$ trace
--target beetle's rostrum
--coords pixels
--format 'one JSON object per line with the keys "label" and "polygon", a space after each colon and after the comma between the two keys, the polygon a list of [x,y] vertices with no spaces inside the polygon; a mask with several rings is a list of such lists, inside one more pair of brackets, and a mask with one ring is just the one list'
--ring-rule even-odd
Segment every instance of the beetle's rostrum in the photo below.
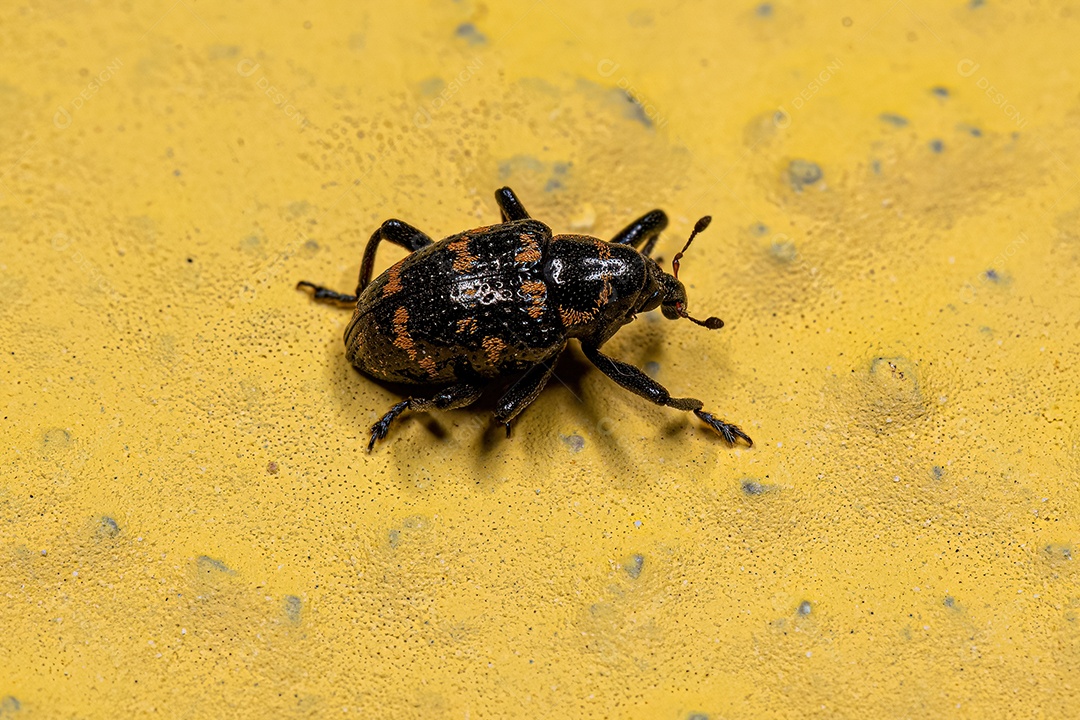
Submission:
{"label": "beetle's rostrum", "polygon": [[[616,384],[658,404],[694,413],[732,445],[741,437],[749,447],[754,443],[742,430],[704,411],[700,399],[675,398],[638,368],[602,354],[599,348],[636,315],[660,307],[666,319],[684,318],[712,330],[724,326],[720,318],[695,319],[688,314],[686,288],[678,278],[679,262],[695,237],[709,225],[710,217],[701,218],[667,274],[650,255],[669,219],[662,210],[654,210],[637,219],[609,241],[582,235],[554,235],[546,225],[530,217],[512,189],[504,187],[495,193],[502,217],[500,224],[473,229],[436,242],[419,230],[397,219],[386,220],[372,236],[365,249],[355,294],[349,296],[302,280],[297,287],[311,289],[315,300],[356,305],[345,333],[346,358],[361,372],[380,380],[434,388],[430,393],[408,398],[394,405],[372,428],[368,451],[387,434],[391,423],[405,410],[424,411],[464,407],[478,400],[486,383],[496,377],[521,374],[496,404],[495,421],[504,425],[509,438],[511,421],[536,399],[551,377],[556,361],[571,337],[577,339],[586,357]],[[411,252],[375,279],[371,279],[376,252],[383,239]]]}

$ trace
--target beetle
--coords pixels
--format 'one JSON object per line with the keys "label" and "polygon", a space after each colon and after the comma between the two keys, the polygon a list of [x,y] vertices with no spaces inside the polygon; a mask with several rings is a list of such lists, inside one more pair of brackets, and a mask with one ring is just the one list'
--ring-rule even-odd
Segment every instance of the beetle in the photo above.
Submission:
{"label": "beetle", "polygon": [[[514,192],[505,186],[495,193],[503,222],[458,233],[437,242],[415,227],[396,219],[387,220],[374,232],[365,248],[355,294],[345,294],[305,281],[297,283],[319,301],[356,305],[344,336],[347,360],[360,371],[378,380],[432,388],[432,392],[409,397],[395,404],[372,428],[368,451],[386,436],[393,421],[404,411],[462,408],[477,401],[487,381],[504,375],[521,374],[497,402],[494,417],[510,433],[510,423],[537,398],[553,374],[555,363],[571,338],[577,339],[587,359],[620,386],[657,404],[694,413],[733,446],[740,437],[750,447],[754,442],[740,428],[715,418],[696,398],[673,398],[665,388],[637,368],[601,353],[599,348],[636,315],[659,307],[667,319],[688,319],[712,330],[724,326],[718,317],[699,320],[688,315],[686,288],[677,278],[680,258],[712,218],[701,217],[683,248],[672,260],[672,274],[665,273],[650,254],[669,220],[662,210],[647,212],[608,241],[582,235],[554,235],[548,226],[530,217]],[[411,252],[372,281],[375,254],[384,240]]]}

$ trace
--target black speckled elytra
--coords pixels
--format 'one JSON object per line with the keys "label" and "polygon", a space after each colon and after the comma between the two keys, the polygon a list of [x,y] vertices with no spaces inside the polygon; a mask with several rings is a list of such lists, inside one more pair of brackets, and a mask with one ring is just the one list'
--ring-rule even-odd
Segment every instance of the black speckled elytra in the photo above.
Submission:
{"label": "black speckled elytra", "polygon": [[[680,259],[696,235],[707,227],[710,217],[700,219],[685,246],[673,259],[673,274],[666,274],[649,255],[669,220],[660,209],[645,214],[607,242],[584,235],[553,235],[549,227],[530,217],[511,189],[505,187],[495,192],[503,222],[457,234],[435,243],[421,231],[396,219],[387,220],[372,236],[365,249],[355,295],[343,294],[302,280],[297,287],[312,288],[315,300],[356,305],[345,333],[346,357],[356,368],[374,378],[391,382],[444,387],[425,397],[411,397],[394,405],[372,428],[368,450],[385,437],[393,420],[407,409],[423,411],[464,407],[478,400],[486,380],[514,373],[523,374],[498,401],[494,416],[510,436],[510,422],[538,397],[553,373],[554,364],[570,338],[577,338],[588,360],[620,386],[660,405],[694,413],[733,445],[739,437],[752,446],[752,440],[736,426],[718,420],[695,398],[675,398],[638,368],[603,355],[598,349],[638,313],[660,308],[668,319],[685,318],[714,330],[724,325],[717,317],[701,321],[687,315],[685,287],[677,278]],[[383,239],[407,249],[411,254],[371,281],[376,250]]]}

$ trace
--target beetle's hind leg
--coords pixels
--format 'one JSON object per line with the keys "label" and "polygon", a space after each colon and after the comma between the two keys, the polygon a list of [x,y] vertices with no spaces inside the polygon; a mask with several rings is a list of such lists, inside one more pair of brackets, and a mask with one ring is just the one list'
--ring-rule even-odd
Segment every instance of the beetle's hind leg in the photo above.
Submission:
{"label": "beetle's hind leg", "polygon": [[372,426],[368,452],[372,450],[376,442],[386,437],[392,422],[405,410],[426,411],[437,409],[443,410],[463,407],[471,404],[479,398],[482,392],[481,388],[470,383],[462,383],[444,389],[434,396],[428,399],[411,397],[394,405],[381,419]]}
{"label": "beetle's hind leg", "polygon": [[515,220],[527,219],[530,217],[523,205],[517,197],[513,190],[508,187],[504,187],[496,191],[495,196],[501,212],[502,221],[507,222]]}
{"label": "beetle's hind leg", "polygon": [[358,280],[356,296],[359,296],[370,281],[373,271],[375,256],[379,245],[382,240],[386,240],[410,251],[414,252],[432,244],[432,239],[422,231],[402,221],[395,219],[391,219],[384,222],[372,235],[365,249]]}
{"label": "beetle's hind leg", "polygon": [[724,423],[711,414],[702,410],[703,402],[694,398],[672,398],[666,388],[650,378],[640,369],[602,354],[597,348],[582,343],[582,348],[587,358],[606,375],[624,388],[657,404],[685,411],[692,411],[725,439],[730,444],[734,445],[740,437],[750,446],[754,445],[752,439],[734,424]]}
{"label": "beetle's hind leg", "polygon": [[346,304],[355,304],[363,290],[370,281],[376,252],[381,241],[385,239],[412,252],[432,244],[431,238],[411,225],[395,219],[391,219],[384,222],[371,237],[365,249],[355,294],[351,295],[343,293],[306,281],[300,281],[296,288],[309,288],[313,290],[313,299],[321,301]]}
{"label": "beetle's hind leg", "polygon": [[653,210],[637,219],[617,234],[611,241],[612,243],[629,245],[635,247],[644,243],[644,247],[639,250],[645,255],[649,256],[657,241],[660,234],[668,225],[668,218],[662,210]]}

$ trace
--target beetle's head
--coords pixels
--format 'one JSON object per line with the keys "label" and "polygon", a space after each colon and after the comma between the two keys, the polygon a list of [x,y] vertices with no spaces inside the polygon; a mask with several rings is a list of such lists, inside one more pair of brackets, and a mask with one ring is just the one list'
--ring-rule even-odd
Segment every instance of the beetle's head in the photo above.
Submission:
{"label": "beetle's head", "polygon": [[710,317],[705,320],[700,320],[690,316],[686,310],[687,298],[685,286],[677,279],[680,261],[695,237],[709,225],[711,217],[707,216],[700,219],[695,225],[693,232],[681,251],[677,253],[672,262],[672,274],[665,273],[656,262],[650,262],[648,266],[648,277],[646,290],[641,294],[645,301],[638,311],[650,310],[660,306],[665,317],[672,320],[683,318],[710,329],[719,329],[725,324],[717,317]]}

